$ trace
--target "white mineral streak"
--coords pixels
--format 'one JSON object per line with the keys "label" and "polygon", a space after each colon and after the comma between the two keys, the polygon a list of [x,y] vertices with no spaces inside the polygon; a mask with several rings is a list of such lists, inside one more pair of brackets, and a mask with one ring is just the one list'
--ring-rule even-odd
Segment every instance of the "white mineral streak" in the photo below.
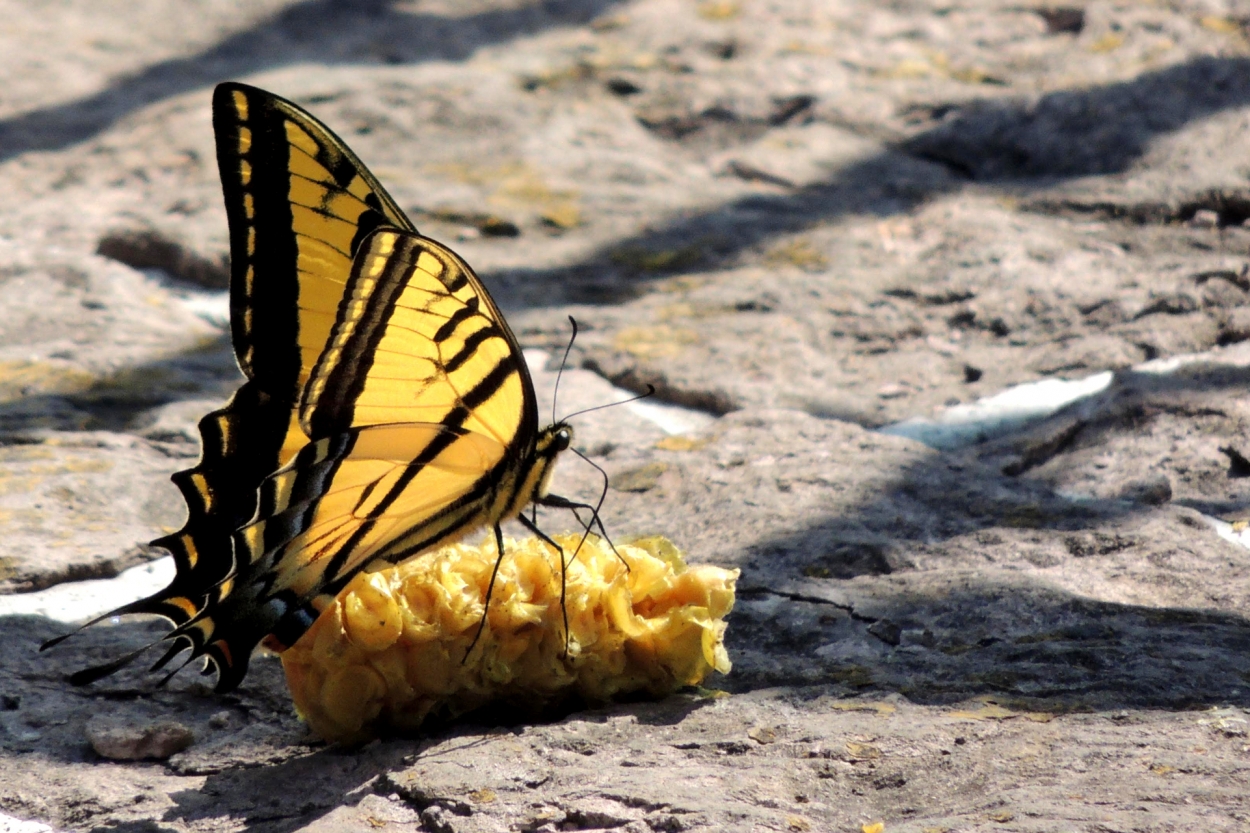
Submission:
{"label": "white mineral streak", "polygon": [[[642,400],[629,403],[628,407],[630,411],[652,422],[670,435],[690,433],[696,432],[710,426],[717,418],[705,412],[670,404]],[[634,395],[618,388],[626,397]]]}
{"label": "white mineral streak", "polygon": [[881,433],[911,438],[940,450],[950,450],[979,442],[1010,432],[1029,422],[1043,419],[1072,403],[1103,391],[1111,384],[1113,372],[1106,371],[1078,380],[1046,379],[1013,387],[993,396],[982,398],[973,403],[946,408],[933,417],[914,417],[880,428]]}
{"label": "white mineral streak", "polygon": [[[933,417],[914,417],[883,427],[881,433],[911,438],[938,450],[951,450],[1003,435],[1028,423],[1041,420],[1072,404],[1107,390],[1113,384],[1114,372],[1105,371],[1077,380],[1048,379],[1012,387],[996,395],[945,409]],[[1192,364],[1207,363],[1240,366],[1250,365],[1250,351],[1244,342],[1227,348],[1148,361],[1133,367],[1130,372],[1165,376]],[[1236,529],[1226,521],[1207,515],[1202,516],[1222,538],[1250,549],[1250,529]]]}
{"label": "white mineral streak", "polygon": [[[657,402],[649,399],[637,400],[637,394],[612,385],[595,374],[576,368],[566,368],[561,381],[561,402],[571,394],[578,395],[578,407],[595,407],[625,402],[629,412],[646,420],[669,435],[691,433],[702,430],[715,422],[716,417],[706,412],[667,403]],[[539,349],[525,349],[523,355],[539,392],[551,389],[557,372],[547,367],[551,355]]]}
{"label": "white mineral streak", "polygon": [[0,833],[55,833],[54,829],[44,824],[32,821],[25,821],[0,813]]}
{"label": "white mineral streak", "polygon": [[1230,523],[1204,514],[1203,517],[1219,536],[1233,543],[1250,548],[1250,527],[1236,528]]}
{"label": "white mineral streak", "polygon": [[173,293],[180,303],[189,311],[210,324],[223,330],[229,330],[229,292],[224,290],[220,291],[198,290],[187,288],[180,288]]}
{"label": "white mineral streak", "polygon": [[[167,556],[126,570],[112,578],[62,583],[38,592],[0,595],[0,616],[25,615],[36,615],[67,623],[75,623],[92,618],[124,604],[152,594],[168,585],[175,572],[172,557]],[[3,820],[0,818],[0,833],[4,833]]]}
{"label": "white mineral streak", "polygon": [[[1028,423],[1042,420],[1067,406],[1105,391],[1113,384],[1113,371],[1105,371],[1077,380],[1049,379],[1018,385],[966,405],[957,405],[942,410],[932,417],[914,417],[882,427],[879,432],[914,439],[938,450],[950,450],[984,441],[1016,430]],[[1250,365],[1250,350],[1245,342],[1226,348],[1154,360],[1134,366],[1128,373],[1167,375],[1187,366],[1202,363],[1242,366]]]}

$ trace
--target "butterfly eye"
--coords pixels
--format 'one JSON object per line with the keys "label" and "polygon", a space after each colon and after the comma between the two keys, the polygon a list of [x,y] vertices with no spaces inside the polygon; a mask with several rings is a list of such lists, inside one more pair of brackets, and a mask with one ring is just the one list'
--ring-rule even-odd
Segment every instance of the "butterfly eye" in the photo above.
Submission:
{"label": "butterfly eye", "polygon": [[571,432],[566,428],[562,428],[553,436],[553,445],[556,451],[561,452],[567,449],[571,443]]}

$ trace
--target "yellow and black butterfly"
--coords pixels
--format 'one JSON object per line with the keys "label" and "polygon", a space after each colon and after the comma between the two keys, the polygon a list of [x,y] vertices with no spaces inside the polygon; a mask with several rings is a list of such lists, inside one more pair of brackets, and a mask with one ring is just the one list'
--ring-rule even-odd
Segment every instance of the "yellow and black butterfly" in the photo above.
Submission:
{"label": "yellow and black butterfly", "polygon": [[[188,503],[189,517],[180,531],[152,542],[173,553],[177,573],[168,588],[100,617],[132,613],[158,614],[172,620],[171,646],[153,670],[190,648],[185,664],[204,656],[218,673],[217,691],[237,687],[258,642],[279,648],[293,644],[350,578],[375,559],[395,562],[447,543],[480,526],[492,526],[502,554],[501,521],[515,517],[549,542],[520,511],[530,504],[590,509],[547,492],[556,457],[572,442],[572,428],[562,421],[540,430],[533,386],[516,338],[479,279],[458,255],[420,233],[351,150],[326,127],[292,102],[244,84],[223,83],[214,90],[213,121],[231,240],[231,333],[236,358],[247,380],[225,407],[201,419],[202,457],[197,465],[172,477]],[[83,685],[119,669],[140,651],[70,677]]]}

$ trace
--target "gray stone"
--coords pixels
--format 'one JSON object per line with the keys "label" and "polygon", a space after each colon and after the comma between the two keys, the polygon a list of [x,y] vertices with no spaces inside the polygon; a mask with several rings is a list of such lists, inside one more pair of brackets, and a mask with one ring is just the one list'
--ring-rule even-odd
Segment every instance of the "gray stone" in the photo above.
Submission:
{"label": "gray stone", "polygon": [[102,757],[112,760],[130,761],[147,759],[164,760],[190,746],[194,741],[194,735],[189,728],[175,721],[163,721],[145,724],[122,723],[109,718],[95,718],[88,723],[85,734],[94,751]]}
{"label": "gray stone", "polygon": [[[218,284],[227,242],[209,118],[211,85],[235,77],[302,102],[346,139],[425,232],[454,246],[484,277],[534,361],[543,419],[615,400],[612,383],[655,398],[574,417],[578,446],[609,474],[604,520],[613,536],[665,533],[696,560],[744,569],[727,639],[734,672],[661,702],[588,707],[526,722],[498,713],[345,752],[316,743],[293,713],[274,657],[258,656],[239,691],[217,698],[190,667],[161,687],[142,661],[84,689],[68,686],[66,673],[143,646],[163,634],[161,622],[105,622],[40,655],[35,649],[65,625],[15,604],[0,616],[0,816],[70,830],[276,831],[346,829],[856,830],[880,820],[888,831],[1246,830],[1250,817],[1244,779],[1250,683],[1250,558],[1241,529],[1250,514],[1248,427],[1250,71],[1242,0],[1132,4],[694,2],[690,0],[376,3],[228,2],[59,3],[55,12],[7,1],[0,115],[0,521],[0,593],[16,594],[112,574],[160,555],[144,543],[181,524],[183,507],[167,475],[196,460],[196,420],[239,385]],[[875,429],[913,418],[930,420],[1026,383],[1100,378],[1083,396],[932,445]],[[198,741],[160,764],[101,760],[83,740],[89,720],[106,716],[135,729],[175,720]],[[604,476],[572,458],[557,471],[557,491],[597,501]],[[551,385],[572,314],[582,327],[555,404]],[[576,522],[544,509],[542,527],[558,533]]]}

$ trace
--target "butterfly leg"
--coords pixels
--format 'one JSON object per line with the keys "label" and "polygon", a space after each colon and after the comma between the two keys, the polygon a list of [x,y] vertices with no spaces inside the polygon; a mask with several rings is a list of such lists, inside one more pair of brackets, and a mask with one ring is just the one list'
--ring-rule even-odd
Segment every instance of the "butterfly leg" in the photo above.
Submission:
{"label": "butterfly leg", "polygon": [[493,527],[497,545],[497,557],[493,567],[483,606],[483,610],[476,633],[466,652],[462,664],[467,661],[468,657],[480,638],[486,624],[489,607],[499,568],[504,556],[504,544],[501,526],[497,522]]}
{"label": "butterfly leg", "polygon": [[[601,535],[628,571],[629,567],[628,562],[619,554],[606,530],[599,513],[599,508],[590,504],[573,501],[558,495],[549,494],[534,502],[554,508],[564,508],[574,512],[581,524],[580,518],[577,514],[577,510],[582,509],[590,511],[592,515],[591,524],[586,525],[586,534],[588,534],[592,526],[597,526]],[[585,535],[571,558],[575,559],[585,539]]]}
{"label": "butterfly leg", "polygon": [[564,557],[564,549],[557,543],[522,514],[518,518],[519,522],[547,544],[554,548],[560,559],[561,567],[561,592],[560,601],[565,637],[564,655],[567,656],[570,636],[566,599],[567,580],[567,564]]}

